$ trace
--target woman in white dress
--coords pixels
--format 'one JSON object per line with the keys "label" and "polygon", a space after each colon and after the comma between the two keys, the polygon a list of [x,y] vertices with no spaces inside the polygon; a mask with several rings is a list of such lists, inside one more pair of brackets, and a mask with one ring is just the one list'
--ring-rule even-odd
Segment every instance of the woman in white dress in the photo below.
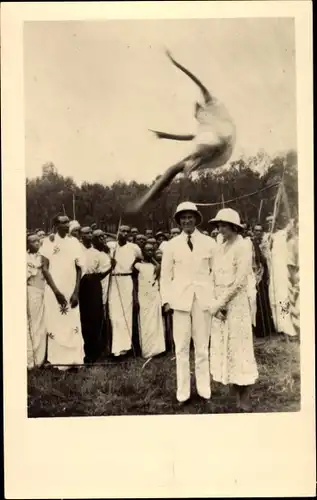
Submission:
{"label": "woman in white dress", "polygon": [[27,363],[28,369],[38,366],[42,366],[45,362],[47,339],[46,335],[44,298],[45,286],[45,277],[43,273],[43,258],[39,252],[41,245],[40,237],[36,234],[32,234],[27,236],[27,317],[28,321],[27,356]]}
{"label": "woman in white dress", "polygon": [[78,365],[83,363],[84,353],[79,308],[79,301],[78,296],[83,264],[83,253],[78,240],[73,237],[68,237],[69,221],[68,216],[57,216],[54,221],[57,232],[54,239],[54,243],[46,246],[43,244],[41,251],[45,258],[44,272],[48,271],[49,285],[46,289],[46,323],[48,334],[48,349],[47,358],[50,363],[65,371],[71,365]]}
{"label": "woman in white dress", "polygon": [[232,383],[236,396],[237,407],[243,411],[250,411],[249,396],[250,386],[257,380],[258,374],[257,366],[254,354],[251,314],[248,296],[248,279],[250,272],[250,257],[246,251],[245,243],[240,233],[241,227],[239,214],[233,210],[228,208],[220,210],[215,218],[210,221],[213,226],[217,225],[223,237],[223,241],[217,245],[212,269],[213,291],[213,296],[210,307],[210,312],[213,318],[211,331],[210,354],[210,369],[213,380],[226,385]]}
{"label": "woman in white dress", "polygon": [[154,248],[152,244],[146,243],[143,250],[144,261],[135,264],[138,274],[138,296],[140,315],[140,344],[142,356],[148,358],[165,352],[165,339],[163,322],[161,297],[159,292],[158,271],[157,267],[153,262],[154,252]]}

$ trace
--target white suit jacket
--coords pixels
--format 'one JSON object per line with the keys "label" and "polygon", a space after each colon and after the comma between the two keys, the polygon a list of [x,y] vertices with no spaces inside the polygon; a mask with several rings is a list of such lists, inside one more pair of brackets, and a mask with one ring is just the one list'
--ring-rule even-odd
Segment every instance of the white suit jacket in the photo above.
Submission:
{"label": "white suit jacket", "polygon": [[212,280],[210,274],[215,251],[216,243],[212,238],[201,233],[196,229],[192,235],[193,251],[191,251],[187,243],[187,236],[184,232],[172,239],[168,243],[164,248],[162,260],[160,285],[161,289],[162,303],[169,303],[172,309],[190,312],[195,294],[202,310],[207,310],[212,296]]}

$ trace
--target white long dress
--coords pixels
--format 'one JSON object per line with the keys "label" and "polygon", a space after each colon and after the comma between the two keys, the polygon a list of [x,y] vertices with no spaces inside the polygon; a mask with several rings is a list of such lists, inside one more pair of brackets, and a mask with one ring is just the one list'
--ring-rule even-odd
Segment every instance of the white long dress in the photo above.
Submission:
{"label": "white long dress", "polygon": [[[83,343],[81,328],[79,306],[71,308],[69,301],[74,290],[76,282],[76,271],[75,262],[78,266],[83,267],[83,252],[77,239],[68,237],[62,238],[56,233],[54,243],[55,244],[41,247],[41,252],[49,261],[49,271],[58,289],[65,297],[68,302],[68,305],[66,314],[62,312],[54,294],[49,286],[46,286],[45,301],[46,319],[46,323],[48,334],[48,351],[47,358],[50,363],[54,365],[65,365],[82,364],[84,356]],[[67,366],[60,366],[59,369],[67,369]]]}
{"label": "white long dress", "polygon": [[219,320],[213,316],[212,320],[210,348],[210,371],[215,381],[225,384],[250,385],[254,383],[258,376],[257,366],[254,354],[251,315],[248,294],[248,278],[250,271],[250,265],[249,256],[245,249],[245,243],[240,235],[231,245],[225,242],[217,245],[212,272],[212,278],[214,287],[213,291],[214,295],[211,310],[217,311],[219,307],[225,307],[227,311],[226,321]]}
{"label": "white long dress", "polygon": [[289,279],[287,266],[289,253],[288,251],[287,236],[287,228],[277,231],[273,236],[273,241],[269,263],[269,272],[270,276],[269,291],[270,302],[271,306],[273,319],[277,332],[282,332],[290,336],[295,336],[296,332],[293,325],[290,312],[289,293]]}
{"label": "white long dress", "polygon": [[42,260],[42,256],[38,253],[35,254],[27,253],[27,318],[28,322],[27,326],[28,331],[27,344],[27,364],[28,368],[32,368],[35,366],[41,366],[45,360],[47,340],[45,318],[45,303],[44,299],[45,287],[45,281],[42,269],[43,265]]}
{"label": "white long dress", "polygon": [[132,243],[127,243],[122,246],[115,243],[109,244],[111,254],[117,262],[110,279],[109,296],[109,314],[112,326],[112,354],[118,355],[131,349],[132,343],[133,297],[132,266],[137,258],[142,258],[142,254],[140,248],[136,245]]}
{"label": "white long dress", "polygon": [[158,282],[155,278],[155,266],[151,263],[142,262],[144,263],[136,263],[135,268],[139,271],[138,280],[138,295],[140,310],[140,341],[142,356],[146,358],[160,354],[166,350],[162,312],[162,304]]}

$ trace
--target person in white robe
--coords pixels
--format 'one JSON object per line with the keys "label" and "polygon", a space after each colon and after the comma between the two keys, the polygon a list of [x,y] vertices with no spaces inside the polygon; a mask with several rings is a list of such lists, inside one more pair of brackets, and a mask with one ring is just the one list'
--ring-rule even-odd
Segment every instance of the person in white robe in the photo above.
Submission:
{"label": "person in white robe", "polygon": [[281,223],[278,226],[277,230],[272,237],[272,243],[270,255],[269,270],[270,277],[269,290],[269,294],[274,324],[277,332],[291,336],[295,336],[296,332],[293,325],[290,313],[289,293],[288,292],[289,282],[288,269],[287,265],[289,256],[287,238],[288,229],[285,225],[283,229]]}
{"label": "person in white robe", "polygon": [[249,236],[245,236],[243,239],[246,248],[246,252],[249,260],[249,264],[248,287],[248,296],[251,314],[252,324],[254,327],[256,324],[256,310],[257,312],[256,296],[257,292],[256,287],[256,279],[254,271],[254,260],[255,258],[253,244],[251,239]]}
{"label": "person in white robe", "polygon": [[298,335],[300,334],[300,286],[299,263],[299,240],[298,227],[296,221],[290,229],[287,241],[288,251],[288,262],[287,262],[289,282],[288,289],[289,293],[290,313],[291,318],[295,333]]}
{"label": "person in white robe", "polygon": [[49,273],[48,286],[45,293],[46,323],[48,334],[48,347],[47,358],[48,362],[60,369],[65,370],[72,365],[82,365],[84,356],[79,307],[79,300],[78,296],[83,264],[83,253],[79,242],[76,238],[67,236],[69,228],[69,218],[65,216],[57,216],[54,222],[57,231],[52,245],[42,245],[41,252],[47,260],[47,265],[43,269]]}
{"label": "person in white robe", "polygon": [[130,230],[127,226],[120,226],[118,234],[118,242],[108,242],[111,257],[115,259],[116,263],[114,268],[110,276],[109,297],[109,314],[112,327],[112,346],[111,351],[114,356],[118,356],[126,354],[132,347],[133,308],[134,300],[132,274],[133,267],[137,260],[142,260],[142,253],[138,245],[126,241]]}
{"label": "person in white robe", "polygon": [[154,261],[154,249],[153,245],[146,243],[143,254],[145,261],[134,264],[138,272],[138,296],[140,320],[140,341],[141,353],[144,358],[148,358],[165,352],[165,343],[162,310],[162,303],[159,288],[158,274],[159,270],[157,265]]}
{"label": "person in white robe", "polygon": [[45,303],[44,299],[45,287],[45,277],[43,273],[43,258],[39,252],[41,245],[40,237],[35,234],[27,236],[27,328],[28,333],[27,342],[27,365],[28,369],[43,365],[45,360],[47,343],[47,335],[45,321]]}

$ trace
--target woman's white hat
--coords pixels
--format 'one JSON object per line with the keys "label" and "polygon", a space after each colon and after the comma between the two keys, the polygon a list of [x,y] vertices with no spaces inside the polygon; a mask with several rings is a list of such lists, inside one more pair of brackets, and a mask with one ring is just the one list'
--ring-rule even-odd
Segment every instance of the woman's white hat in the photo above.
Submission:
{"label": "woman's white hat", "polygon": [[176,210],[174,216],[175,221],[179,224],[179,217],[181,213],[187,211],[195,213],[197,221],[196,223],[197,227],[202,221],[203,220],[202,215],[194,203],[187,201],[188,202],[183,202],[178,205]]}
{"label": "woman's white hat", "polygon": [[217,214],[216,217],[208,221],[209,223],[213,225],[221,222],[223,223],[227,223],[235,226],[241,229],[243,229],[243,227],[240,221],[240,217],[238,213],[234,210],[230,208],[223,208],[225,209],[221,209]]}

